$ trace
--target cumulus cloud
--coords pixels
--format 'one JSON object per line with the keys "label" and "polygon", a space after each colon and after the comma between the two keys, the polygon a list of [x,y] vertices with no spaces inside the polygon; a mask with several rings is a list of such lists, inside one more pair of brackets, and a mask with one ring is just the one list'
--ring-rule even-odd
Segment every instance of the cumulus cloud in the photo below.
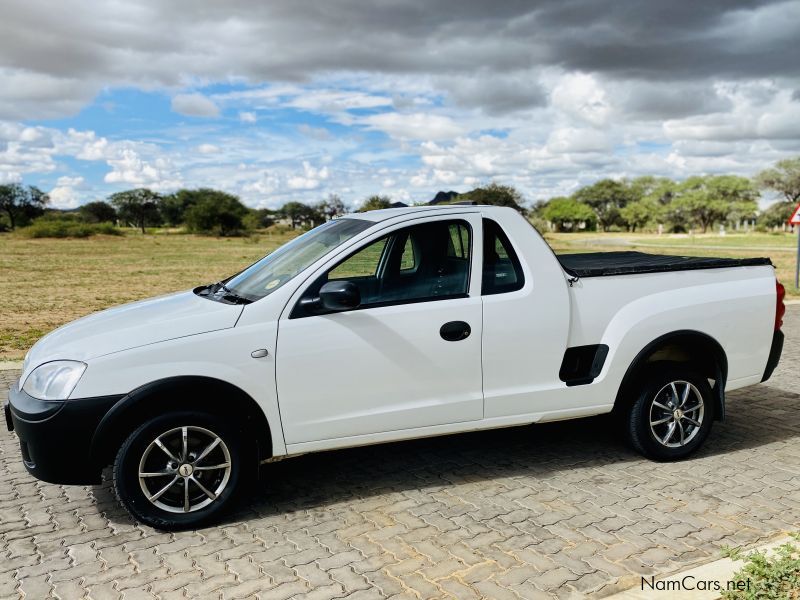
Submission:
{"label": "cumulus cloud", "polygon": [[[66,0],[43,7],[34,0],[6,0],[0,30],[0,181],[42,176],[67,199],[69,185],[52,184],[67,167],[63,158],[107,164],[106,189],[143,184],[163,190],[182,183],[216,186],[237,193],[253,204],[305,198],[323,188],[362,198],[380,186],[397,199],[418,192],[424,201],[439,186],[460,190],[494,178],[516,185],[532,199],[563,193],[601,177],[650,173],[676,177],[702,172],[734,172],[749,175],[776,160],[800,153],[800,63],[796,59],[796,24],[800,18],[800,4],[793,0],[709,0],[705,2],[643,3],[637,0],[545,0],[541,2],[466,3],[449,0],[433,3],[376,3],[348,0],[335,3],[269,2],[155,2],[136,0],[97,4],[89,20],[79,0]],[[37,123],[33,120],[71,117],[87,106],[114,101],[113,93],[120,88],[141,90],[170,105],[176,114],[215,120],[184,119],[159,131],[145,118],[139,129],[91,131]],[[341,33],[359,31],[357,44]]]}
{"label": "cumulus cloud", "polygon": [[159,157],[152,161],[143,160],[135,150],[128,148],[122,150],[116,158],[110,158],[106,161],[112,170],[104,176],[104,181],[108,183],[122,183],[134,186],[148,187],[159,190],[179,187],[182,183],[180,178],[173,170],[173,166],[167,158]]}
{"label": "cumulus cloud", "polygon": [[[189,9],[185,2],[159,3],[131,0],[95,6],[92,20],[87,18],[79,0],[65,0],[44,10],[27,0],[7,0],[0,29],[0,52],[5,57],[0,86],[0,109],[7,118],[28,118],[25,109],[49,116],[72,114],[108,85],[177,88],[192,80],[221,81],[237,76],[250,81],[299,81],[334,72],[377,73],[448,78],[454,100],[498,112],[542,102],[530,65],[642,79],[684,81],[708,78],[797,77],[800,65],[794,58],[798,3],[790,1],[712,0],[684,5],[644,3],[633,0],[585,0],[464,4],[455,0],[424,4],[377,4],[360,0],[350,0],[324,5],[281,0],[267,3],[194,1]],[[208,101],[198,100],[203,106],[189,106],[187,114],[215,114]],[[343,43],[342,31],[359,31],[359,43]],[[484,72],[498,77],[483,87],[472,82]],[[20,100],[36,103],[26,109]],[[309,35],[308,23],[314,23],[313,35]]]}
{"label": "cumulus cloud", "polygon": [[181,94],[177,95],[172,98],[171,107],[174,112],[187,116],[200,117],[215,117],[219,115],[219,108],[210,98],[198,93],[192,93],[190,94]]}
{"label": "cumulus cloud", "polygon": [[319,168],[315,168],[308,161],[303,161],[303,174],[292,176],[287,179],[287,185],[290,190],[312,190],[320,187],[320,184],[329,177],[329,170],[327,166]]}
{"label": "cumulus cloud", "polygon": [[370,128],[382,131],[392,137],[400,139],[430,140],[449,139],[458,135],[464,131],[463,127],[447,116],[423,113],[413,113],[409,114],[391,112],[367,116],[360,121]]}
{"label": "cumulus cloud", "polygon": [[56,187],[49,191],[50,205],[56,208],[63,209],[70,209],[75,208],[81,204],[83,194],[79,191],[84,187],[84,178],[80,176],[62,176],[57,179]]}

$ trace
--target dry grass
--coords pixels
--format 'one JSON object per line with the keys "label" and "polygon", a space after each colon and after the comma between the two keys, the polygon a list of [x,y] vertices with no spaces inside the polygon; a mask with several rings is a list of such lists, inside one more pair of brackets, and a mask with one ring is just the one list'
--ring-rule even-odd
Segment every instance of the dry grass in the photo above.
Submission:
{"label": "dry grass", "polygon": [[238,271],[293,237],[292,233],[274,232],[243,238],[218,238],[176,234],[146,235],[129,234],[123,237],[99,236],[86,239],[28,239],[12,234],[0,235],[0,278],[4,289],[0,306],[0,359],[19,359],[38,338],[56,327],[89,313],[122,303],[214,282]]}
{"label": "dry grass", "polygon": [[[31,345],[45,333],[80,316],[118,304],[216,281],[239,270],[293,237],[292,232],[273,230],[246,238],[218,238],[176,234],[141,235],[130,232],[123,237],[99,236],[87,239],[27,239],[14,234],[0,234],[0,281],[4,285],[0,304],[0,359],[19,360]],[[547,235],[548,239],[557,251],[630,250],[623,240],[649,244],[638,249],[649,252],[728,256],[769,255],[777,266],[779,278],[786,283],[789,295],[800,296],[793,287],[794,267],[793,240],[786,238],[737,238],[735,243],[718,244],[719,238],[708,236],[688,242],[670,242],[662,248],[648,245],[666,240],[652,236],[587,233]],[[703,248],[703,246],[732,245],[724,250]],[[764,247],[763,253],[735,246]]]}

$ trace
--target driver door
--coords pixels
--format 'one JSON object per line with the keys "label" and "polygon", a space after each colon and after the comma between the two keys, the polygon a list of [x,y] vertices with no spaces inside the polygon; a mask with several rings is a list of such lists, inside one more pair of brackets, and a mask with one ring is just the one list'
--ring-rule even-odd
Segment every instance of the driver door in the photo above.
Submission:
{"label": "driver door", "polygon": [[[481,362],[482,316],[478,262],[474,249],[481,247],[481,222],[472,214],[415,220],[415,224],[375,234],[346,258],[325,266],[293,297],[280,319],[276,357],[276,379],[284,435],[288,445],[309,443],[386,433],[381,439],[402,438],[404,430],[482,419],[483,413]],[[336,280],[347,280],[359,287],[362,302],[355,310],[317,314],[308,312],[301,300],[314,298],[323,284]]]}

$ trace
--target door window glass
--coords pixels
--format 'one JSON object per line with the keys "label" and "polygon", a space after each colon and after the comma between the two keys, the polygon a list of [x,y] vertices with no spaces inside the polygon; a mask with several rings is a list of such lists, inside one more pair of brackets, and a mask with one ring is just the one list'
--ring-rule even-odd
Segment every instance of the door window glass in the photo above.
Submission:
{"label": "door window glass", "polygon": [[329,272],[328,276],[328,280],[338,280],[351,278],[372,277],[376,277],[380,261],[387,243],[387,238],[381,238],[361,250]]}
{"label": "door window glass", "polygon": [[385,236],[357,251],[316,281],[307,291],[304,297],[313,298],[328,280],[349,280],[358,286],[361,297],[361,308],[408,302],[414,302],[467,296],[470,266],[471,230],[465,221],[435,221],[398,230]]}

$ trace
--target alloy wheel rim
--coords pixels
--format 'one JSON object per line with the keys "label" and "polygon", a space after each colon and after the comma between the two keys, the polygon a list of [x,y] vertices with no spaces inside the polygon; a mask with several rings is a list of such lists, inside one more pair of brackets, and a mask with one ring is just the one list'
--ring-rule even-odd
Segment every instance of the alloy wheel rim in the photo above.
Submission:
{"label": "alloy wheel rim", "polygon": [[697,387],[687,381],[677,380],[664,385],[655,395],[650,406],[649,417],[649,423],[652,434],[661,445],[670,448],[680,448],[690,443],[699,433],[702,427],[705,412],[703,398]]}
{"label": "alloy wheel rim", "polygon": [[162,510],[174,513],[190,513],[203,509],[218,499],[228,484],[231,473],[231,456],[226,444],[218,435],[207,429],[195,426],[183,426],[170,429],[157,436],[144,451],[138,465],[138,477],[141,490],[150,503]]}

